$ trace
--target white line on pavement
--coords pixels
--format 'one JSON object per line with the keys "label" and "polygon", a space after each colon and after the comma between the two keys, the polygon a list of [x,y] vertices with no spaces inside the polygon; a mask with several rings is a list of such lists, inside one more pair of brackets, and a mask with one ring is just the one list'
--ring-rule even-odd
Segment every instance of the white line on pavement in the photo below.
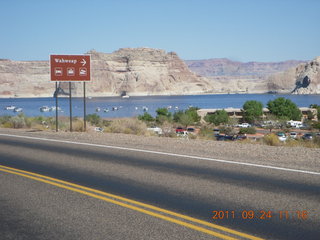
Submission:
{"label": "white line on pavement", "polygon": [[182,154],[179,154],[163,152],[148,150],[131,148],[115,146],[107,145],[95,144],[87,143],[62,140],[51,139],[35,137],[17,135],[7,134],[0,134],[0,136],[4,136],[18,138],[37,140],[52,142],[63,143],[78,145],[90,146],[103,148],[116,149],[131,151],[139,152],[156,154],[161,155],[173,156],[178,157],[201,160],[218,162],[222,163],[231,164],[242,165],[246,166],[262,168],[278,170],[290,172],[304,173],[307,174],[316,175],[320,175],[320,172],[316,172],[297,169],[286,168],[267,165],[258,164],[235,161],[226,160],[203,157],[186,155]]}

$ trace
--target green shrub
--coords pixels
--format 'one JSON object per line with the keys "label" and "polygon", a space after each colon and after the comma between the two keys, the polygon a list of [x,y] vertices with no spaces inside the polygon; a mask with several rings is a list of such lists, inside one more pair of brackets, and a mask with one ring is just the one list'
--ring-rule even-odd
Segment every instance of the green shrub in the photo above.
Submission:
{"label": "green shrub", "polygon": [[213,130],[211,126],[205,126],[201,127],[201,128],[198,134],[198,137],[204,139],[214,139]]}
{"label": "green shrub", "polygon": [[250,127],[246,128],[240,128],[239,133],[240,134],[255,134],[256,132],[256,128],[254,127]]}
{"label": "green shrub", "polygon": [[272,133],[273,134],[268,134],[263,137],[263,140],[265,144],[272,146],[277,146],[281,145],[281,143],[277,135],[276,135]]}
{"label": "green shrub", "polygon": [[221,124],[228,123],[229,119],[228,113],[223,109],[224,110],[218,110],[214,113],[212,114],[207,114],[204,118],[204,120],[208,123],[212,123],[217,126]]}
{"label": "green shrub", "polygon": [[222,133],[228,135],[234,135],[236,134],[236,130],[235,132],[234,128],[226,126],[223,126],[218,129],[220,129],[220,133]]}
{"label": "green shrub", "polygon": [[86,121],[87,121],[93,125],[97,126],[98,125],[101,123],[101,117],[95,113],[93,114],[86,115]]}
{"label": "green shrub", "polygon": [[152,122],[156,120],[148,113],[146,112],[145,111],[143,115],[139,115],[138,118],[139,120],[147,122]]}
{"label": "green shrub", "polygon": [[13,128],[22,128],[26,127],[26,124],[25,120],[24,115],[20,115],[12,117],[9,121],[12,123]]}

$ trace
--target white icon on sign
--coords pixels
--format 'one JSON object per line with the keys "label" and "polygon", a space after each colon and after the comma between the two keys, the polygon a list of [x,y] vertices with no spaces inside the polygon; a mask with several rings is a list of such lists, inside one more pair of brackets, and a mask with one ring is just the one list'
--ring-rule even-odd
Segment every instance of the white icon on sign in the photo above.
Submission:
{"label": "white icon on sign", "polygon": [[75,68],[71,67],[67,68],[67,75],[70,76],[74,76],[75,74]]}
{"label": "white icon on sign", "polygon": [[63,72],[62,68],[60,67],[57,67],[53,70],[55,70],[54,74],[55,72],[55,76],[62,76]]}
{"label": "white icon on sign", "polygon": [[80,62],[83,66],[86,65],[86,60],[84,59],[83,58],[81,62]]}
{"label": "white icon on sign", "polygon": [[80,67],[79,74],[81,76],[87,76],[87,68],[83,67],[81,69]]}

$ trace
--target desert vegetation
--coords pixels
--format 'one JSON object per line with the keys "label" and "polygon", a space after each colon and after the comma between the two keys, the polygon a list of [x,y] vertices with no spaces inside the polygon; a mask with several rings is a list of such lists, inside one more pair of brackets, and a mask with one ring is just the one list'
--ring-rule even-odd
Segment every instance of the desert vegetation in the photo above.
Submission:
{"label": "desert vegetation", "polygon": [[[320,147],[320,141],[319,136],[315,136],[312,140],[306,141],[299,138],[295,139],[288,138],[286,142],[280,141],[275,133],[281,131],[288,134],[292,129],[286,125],[288,119],[301,119],[301,114],[295,104],[287,99],[279,98],[267,103],[270,113],[262,118],[263,112],[262,113],[263,104],[257,101],[247,101],[243,106],[243,120],[252,124],[252,126],[246,127],[239,127],[238,120],[234,118],[230,118],[225,110],[218,110],[213,114],[209,114],[202,119],[197,112],[198,108],[194,107],[179,111],[171,112],[166,108],[160,108],[156,110],[156,116],[153,116],[147,112],[137,117],[130,118],[110,119],[101,118],[98,114],[90,114],[85,117],[88,124],[88,131],[97,131],[107,133],[118,133],[131,134],[143,136],[179,137],[177,129],[187,133],[188,139],[199,139],[216,140],[213,129],[218,130],[220,134],[230,136],[251,136],[251,139],[241,142],[251,142],[265,144],[272,146],[287,146]],[[5,128],[26,128],[41,131],[54,131],[56,127],[56,120],[52,117],[28,117],[23,114],[19,114],[15,116],[0,116],[0,127]],[[78,132],[84,131],[84,122],[82,118],[72,118],[72,125],[73,131]],[[69,131],[69,118],[65,117],[59,117],[59,131]],[[320,130],[320,121],[310,121],[311,115],[310,120],[306,119],[307,125],[307,130],[315,132]],[[314,104],[310,106],[317,109],[319,118],[320,106]],[[260,137],[256,137],[257,132],[264,132]],[[155,130],[161,128],[161,133]],[[268,123],[262,126],[263,121]]]}

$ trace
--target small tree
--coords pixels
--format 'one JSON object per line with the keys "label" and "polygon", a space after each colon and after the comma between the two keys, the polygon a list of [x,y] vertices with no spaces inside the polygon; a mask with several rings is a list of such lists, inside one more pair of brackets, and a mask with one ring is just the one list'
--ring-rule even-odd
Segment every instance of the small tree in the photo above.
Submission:
{"label": "small tree", "polygon": [[263,113],[263,105],[261,102],[253,100],[249,101],[246,101],[243,106],[244,115],[244,119],[246,122],[253,123],[261,117]]}
{"label": "small tree", "polygon": [[158,108],[156,111],[157,115],[156,117],[156,121],[161,124],[165,121],[169,121],[169,123],[172,119],[172,113],[167,110],[169,109],[165,108]]}
{"label": "small tree", "polygon": [[186,127],[189,125],[190,125],[194,123],[194,120],[191,115],[183,113],[185,114],[181,115],[181,116],[179,120],[180,123]]}
{"label": "small tree", "polygon": [[229,117],[226,111],[224,110],[217,110],[215,113],[211,114],[207,114],[204,119],[207,122],[212,123],[217,126],[221,124],[224,124],[228,122],[229,121]]}
{"label": "small tree", "polygon": [[198,108],[196,108],[192,107],[194,108],[190,108],[184,111],[181,111],[181,110],[175,113],[174,112],[173,118],[174,122],[176,122],[180,123],[185,126],[186,126],[199,122],[201,118],[198,114],[197,112]]}
{"label": "small tree", "polygon": [[139,115],[138,118],[140,120],[145,122],[150,123],[156,120],[148,113],[146,112],[145,111],[143,115]]}
{"label": "small tree", "polygon": [[201,119],[202,118],[198,115],[197,110],[199,110],[199,108],[195,107],[191,107],[185,111],[185,114],[189,115],[192,119],[194,123],[199,122]]}
{"label": "small tree", "polygon": [[282,97],[280,97],[276,99],[267,103],[267,106],[271,114],[273,114],[279,118],[281,119],[292,120],[301,120],[301,113],[299,109],[296,104],[291,101],[290,99],[286,99]]}

